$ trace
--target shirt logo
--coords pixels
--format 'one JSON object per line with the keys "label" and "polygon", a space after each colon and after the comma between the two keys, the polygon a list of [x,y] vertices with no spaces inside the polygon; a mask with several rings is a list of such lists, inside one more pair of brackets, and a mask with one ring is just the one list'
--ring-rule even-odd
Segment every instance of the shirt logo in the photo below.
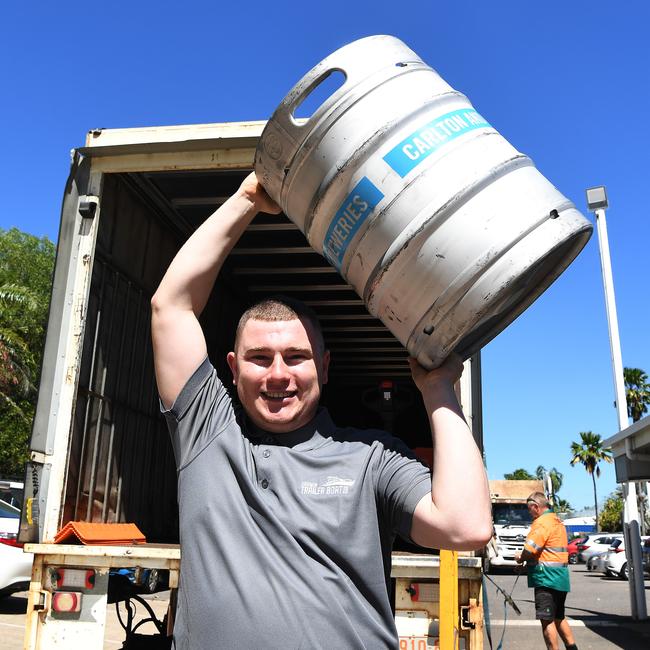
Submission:
{"label": "shirt logo", "polygon": [[301,493],[308,495],[339,495],[348,494],[355,482],[355,479],[349,479],[336,476],[328,476],[325,481],[319,482],[303,481],[301,485]]}

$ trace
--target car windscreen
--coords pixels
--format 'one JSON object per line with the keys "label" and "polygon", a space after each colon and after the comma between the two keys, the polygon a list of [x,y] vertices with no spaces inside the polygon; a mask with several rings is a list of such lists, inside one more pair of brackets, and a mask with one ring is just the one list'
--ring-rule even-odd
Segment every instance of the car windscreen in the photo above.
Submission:
{"label": "car windscreen", "polygon": [[518,525],[529,526],[532,520],[526,504],[498,504],[493,504],[493,519],[495,525]]}
{"label": "car windscreen", "polygon": [[5,502],[0,500],[0,516],[5,518],[20,519],[20,510],[9,504]]}

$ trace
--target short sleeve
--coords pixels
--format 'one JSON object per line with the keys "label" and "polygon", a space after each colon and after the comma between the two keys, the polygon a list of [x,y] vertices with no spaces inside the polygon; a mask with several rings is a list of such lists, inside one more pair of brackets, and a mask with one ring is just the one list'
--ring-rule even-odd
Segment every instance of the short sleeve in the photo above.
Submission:
{"label": "short sleeve", "polygon": [[167,422],[178,470],[180,471],[189,463],[235,419],[235,415],[231,399],[207,356],[187,382],[169,410],[165,411],[161,402],[161,410]]}
{"label": "short sleeve", "polygon": [[535,555],[539,555],[545,546],[546,540],[546,535],[544,527],[540,525],[533,525],[524,543],[524,549]]}
{"label": "short sleeve", "polygon": [[430,469],[418,460],[413,452],[401,441],[395,438],[389,438],[382,441],[383,445],[382,455],[377,477],[377,493],[382,514],[393,533],[398,533],[405,539],[410,541],[410,535],[413,513],[420,500],[427,494],[431,493],[431,476]]}

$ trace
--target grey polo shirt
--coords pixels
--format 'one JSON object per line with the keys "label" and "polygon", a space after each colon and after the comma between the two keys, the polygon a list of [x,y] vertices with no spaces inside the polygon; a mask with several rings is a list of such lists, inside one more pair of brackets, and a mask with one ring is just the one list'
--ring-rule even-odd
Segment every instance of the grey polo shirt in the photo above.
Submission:
{"label": "grey polo shirt", "polygon": [[306,427],[284,434],[272,434],[254,428],[234,405],[207,358],[186,384],[170,410],[165,412],[177,463],[182,559],[174,637],[176,650],[243,649],[379,649],[399,646],[388,595],[391,547],[396,533],[408,539],[414,507],[431,488],[430,472],[401,441],[384,432],[337,428],[323,408]]}

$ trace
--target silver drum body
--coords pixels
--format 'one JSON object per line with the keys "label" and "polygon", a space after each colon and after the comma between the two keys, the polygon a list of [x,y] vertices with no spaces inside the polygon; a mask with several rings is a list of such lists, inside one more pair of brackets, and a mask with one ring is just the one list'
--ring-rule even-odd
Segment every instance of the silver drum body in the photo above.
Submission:
{"label": "silver drum body", "polygon": [[[283,100],[262,133],[256,153],[255,172],[270,195],[303,232],[314,249],[325,256],[364,300],[370,313],[379,318],[424,367],[437,367],[454,349],[465,359],[493,338],[530,305],[568,266],[588,240],[593,227],[577,210],[535,167],[529,157],[518,152],[475,110],[464,95],[455,91],[398,38],[376,35],[352,43],[331,54],[303,77]],[[307,95],[335,70],[345,74],[345,82],[305,122],[295,119],[294,112]]]}

